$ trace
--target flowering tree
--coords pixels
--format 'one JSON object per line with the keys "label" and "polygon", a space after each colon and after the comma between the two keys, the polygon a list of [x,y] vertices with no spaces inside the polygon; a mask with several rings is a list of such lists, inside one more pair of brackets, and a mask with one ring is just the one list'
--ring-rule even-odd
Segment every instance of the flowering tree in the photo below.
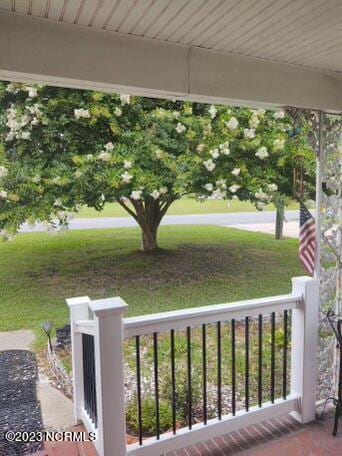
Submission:
{"label": "flowering tree", "polygon": [[[83,204],[101,211],[106,202],[118,202],[141,226],[143,251],[154,252],[157,248],[157,231],[163,217],[172,203],[184,195],[195,195],[198,199],[215,198],[251,200],[260,211],[267,204],[292,193],[290,175],[299,155],[306,156],[309,149],[301,135],[293,135],[292,120],[281,111],[276,112],[200,104],[50,87],[32,86],[16,83],[1,83],[0,88],[0,136],[3,145],[0,151],[0,227],[5,235],[16,232],[24,221],[47,221],[51,224],[57,218],[62,227],[67,224],[68,213],[76,212]],[[302,145],[298,149],[298,136]]]}

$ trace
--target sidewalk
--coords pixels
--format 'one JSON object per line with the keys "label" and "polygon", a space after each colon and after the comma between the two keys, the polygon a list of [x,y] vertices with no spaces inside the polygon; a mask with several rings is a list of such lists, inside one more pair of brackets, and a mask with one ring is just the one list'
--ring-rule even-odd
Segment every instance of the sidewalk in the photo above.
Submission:
{"label": "sidewalk", "polygon": [[[275,229],[275,223],[255,223],[253,224],[246,224],[228,225],[224,225],[227,227],[242,230],[254,232],[259,232],[274,235]],[[299,238],[299,222],[297,221],[284,222],[284,237]]]}

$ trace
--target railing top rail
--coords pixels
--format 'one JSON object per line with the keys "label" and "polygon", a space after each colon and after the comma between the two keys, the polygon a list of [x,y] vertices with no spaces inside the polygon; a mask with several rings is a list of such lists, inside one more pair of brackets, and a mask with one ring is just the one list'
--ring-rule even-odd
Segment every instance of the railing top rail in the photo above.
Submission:
{"label": "railing top rail", "polygon": [[124,337],[127,338],[139,335],[145,335],[157,332],[165,332],[171,329],[182,329],[188,326],[194,327],[206,323],[211,323],[249,316],[254,316],[260,314],[264,314],[286,310],[299,307],[302,301],[302,297],[292,294],[287,295],[283,295],[229,303],[205,306],[201,307],[166,312],[128,318],[124,318]]}
{"label": "railing top rail", "polygon": [[75,323],[75,328],[76,332],[85,334],[94,335],[95,333],[95,327],[94,320],[77,320]]}

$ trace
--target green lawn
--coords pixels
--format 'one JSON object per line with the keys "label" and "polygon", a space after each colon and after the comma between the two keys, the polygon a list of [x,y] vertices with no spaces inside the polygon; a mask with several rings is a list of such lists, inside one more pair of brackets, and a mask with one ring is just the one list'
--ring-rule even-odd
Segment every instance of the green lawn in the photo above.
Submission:
{"label": "green lawn", "polygon": [[[197,201],[194,199],[184,198],[173,203],[168,211],[168,215],[182,215],[195,214],[218,213],[247,212],[255,212],[257,211],[254,205],[248,202],[243,202],[235,200],[229,201],[231,202],[220,200],[209,200],[202,202]],[[81,209],[77,214],[77,218],[108,217],[125,217],[129,215],[127,213],[122,207],[116,203],[110,203],[105,205],[104,210],[101,212],[86,207]],[[287,209],[297,209],[298,205],[295,201],[291,201]],[[273,210],[275,209],[273,205],[267,206],[267,210]]]}
{"label": "green lawn", "polygon": [[160,246],[164,249],[156,256],[146,256],[139,251],[140,233],[138,229],[118,229],[112,230],[74,231],[54,236],[40,233],[20,235],[11,242],[0,244],[0,331],[32,327],[39,334],[38,345],[44,341],[40,328],[41,323],[45,320],[52,320],[58,327],[68,322],[68,312],[64,298],[85,295],[96,298],[120,295],[129,305],[128,316],[237,300],[286,293],[291,290],[291,277],[303,274],[298,259],[298,245],[296,240],[274,241],[273,236],[210,226],[181,226],[176,227],[161,227],[160,232]]}

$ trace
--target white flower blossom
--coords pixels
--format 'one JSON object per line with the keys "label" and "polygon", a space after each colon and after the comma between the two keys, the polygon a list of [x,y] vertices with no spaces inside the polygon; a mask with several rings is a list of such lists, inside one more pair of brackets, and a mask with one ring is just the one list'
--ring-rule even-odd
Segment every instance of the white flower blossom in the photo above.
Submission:
{"label": "white flower blossom", "polygon": [[133,178],[133,176],[126,171],[122,174],[121,173],[121,177],[124,183],[130,183]]}
{"label": "white flower blossom", "polygon": [[231,172],[232,175],[237,176],[240,174],[241,169],[239,168],[234,168]]}
{"label": "white flower blossom", "polygon": [[160,195],[160,192],[157,190],[153,190],[153,193],[152,191],[151,195],[156,201],[159,197]]}
{"label": "white flower blossom", "polygon": [[178,111],[173,111],[173,113],[172,114],[175,119],[178,119],[180,116],[180,112]]}
{"label": "white flower blossom", "polygon": [[99,155],[98,156],[99,160],[103,161],[104,162],[108,162],[111,158],[111,154],[109,152],[105,151],[101,151]]}
{"label": "white flower blossom", "polygon": [[260,123],[260,121],[258,117],[256,116],[258,115],[253,115],[250,120],[249,122],[249,126],[254,129],[258,127]]}
{"label": "white flower blossom", "polygon": [[20,125],[20,127],[24,127],[28,125],[30,123],[31,119],[31,117],[30,116],[25,114],[25,116],[24,114],[21,118]]}
{"label": "white flower blossom", "polygon": [[207,170],[211,172],[212,171],[214,170],[216,166],[212,159],[210,159],[208,160],[203,162],[203,164]]}
{"label": "white flower blossom", "polygon": [[227,128],[230,130],[236,130],[239,124],[238,120],[234,117],[230,117],[232,118],[227,122],[226,123]]}
{"label": "white flower blossom", "polygon": [[244,129],[244,137],[247,139],[251,139],[255,138],[255,130],[252,128],[248,128]]}
{"label": "white flower blossom", "polygon": [[140,190],[134,190],[136,191],[132,191],[130,197],[134,200],[139,200],[141,199],[142,191]]}
{"label": "white flower blossom", "polygon": [[120,107],[116,107],[114,111],[115,116],[120,117],[122,114],[122,109]]}
{"label": "white flower blossom", "polygon": [[277,119],[282,119],[286,116],[285,115],[284,111],[280,110],[281,111],[276,111],[274,114],[274,118]]}
{"label": "white flower blossom", "polygon": [[12,93],[14,94],[18,92],[19,91],[17,87],[16,87],[14,83],[11,83],[7,85],[6,90],[8,93]]}
{"label": "white flower blossom", "polygon": [[62,207],[62,201],[60,199],[56,199],[53,204],[55,207]]}
{"label": "white flower blossom", "polygon": [[91,118],[90,113],[88,109],[79,108],[81,109],[74,109],[74,115],[76,119],[85,118]]}
{"label": "white flower blossom", "polygon": [[202,144],[200,144],[196,147],[196,151],[201,153],[202,152],[204,151],[205,147],[205,145],[201,143]]}
{"label": "white flower blossom", "polygon": [[31,120],[31,125],[35,125],[34,126],[39,124],[39,120],[38,117],[33,117],[32,122]]}
{"label": "white flower blossom", "polygon": [[121,105],[123,106],[127,104],[128,106],[130,103],[130,95],[126,94],[124,94],[120,95],[120,97]]}
{"label": "white flower blossom", "polygon": [[214,105],[211,105],[208,111],[209,111],[209,113],[212,119],[214,119],[215,118],[217,114],[217,110]]}
{"label": "white flower blossom", "polygon": [[264,109],[259,109],[254,111],[256,115],[261,116],[263,116],[266,112],[266,110]]}
{"label": "white flower blossom", "polygon": [[227,140],[225,143],[219,145],[219,148],[221,152],[221,154],[226,155],[226,156],[230,154],[229,143]]}
{"label": "white flower blossom", "polygon": [[272,192],[276,192],[278,190],[278,186],[276,184],[272,183],[273,184],[268,184],[267,186],[268,190]]}
{"label": "white flower blossom", "polygon": [[160,187],[159,192],[161,195],[166,194],[168,190],[167,189],[166,187]]}
{"label": "white flower blossom", "polygon": [[106,199],[104,194],[101,194],[100,199],[100,200],[104,202]]}
{"label": "white flower blossom", "polygon": [[12,132],[8,133],[5,139],[6,142],[8,142],[12,141],[15,137],[15,136],[14,132],[10,131]]}
{"label": "white flower blossom", "polygon": [[239,190],[241,187],[242,186],[235,184],[234,184],[230,186],[228,190],[232,193],[236,193],[238,189]]}
{"label": "white flower blossom", "polygon": [[274,142],[274,148],[277,150],[282,150],[284,148],[285,144],[285,139],[281,138],[277,138]]}
{"label": "white flower blossom", "polygon": [[108,142],[108,143],[104,145],[105,150],[108,151],[112,151],[114,148],[114,146],[112,142]]}
{"label": "white flower blossom", "polygon": [[182,124],[179,122],[176,127],[176,130],[179,134],[183,133],[186,129],[186,127]]}
{"label": "white flower blossom", "polygon": [[261,189],[259,189],[255,194],[256,199],[261,200],[266,200],[268,199],[268,195]]}
{"label": "white flower blossom", "polygon": [[258,149],[259,150],[255,153],[255,157],[256,156],[262,160],[268,157],[269,155],[269,154],[266,147],[264,146],[263,146]]}
{"label": "white flower blossom", "polygon": [[35,104],[31,106],[27,105],[26,108],[27,112],[28,110],[30,114],[38,116],[38,117],[42,115],[42,111],[40,109],[41,105],[37,103],[35,103]]}
{"label": "white flower blossom", "polygon": [[226,192],[225,192],[220,189],[215,189],[217,190],[213,191],[212,196],[213,199],[222,199],[226,196]]}
{"label": "white flower blossom", "polygon": [[259,200],[256,204],[257,209],[262,210],[265,208],[266,204],[264,202],[260,201]]}
{"label": "white flower blossom", "polygon": [[132,161],[128,160],[124,160],[124,168],[126,169],[130,169],[132,166]]}
{"label": "white flower blossom", "polygon": [[213,185],[214,184],[208,183],[204,185],[204,187],[208,192],[212,192],[214,188]]}
{"label": "white flower blossom", "polygon": [[91,161],[92,161],[93,157],[93,154],[87,154],[86,156],[86,160]]}
{"label": "white flower blossom", "polygon": [[0,193],[0,199],[6,200],[8,195],[6,191],[5,190],[1,190]]}
{"label": "white flower blossom", "polygon": [[211,156],[215,159],[219,157],[220,154],[218,149],[217,148],[215,149],[209,151],[211,152],[209,152]]}
{"label": "white flower blossom", "polygon": [[28,131],[23,131],[25,132],[22,132],[21,136],[23,140],[27,140],[30,139],[31,135],[32,134]]}
{"label": "white flower blossom", "polygon": [[36,88],[32,87],[27,87],[26,89],[28,92],[28,97],[31,98],[35,98],[38,94],[38,92]]}
{"label": "white flower blossom", "polygon": [[76,172],[75,170],[74,176],[77,178],[79,178],[83,176],[83,173],[81,171],[77,170]]}
{"label": "white flower blossom", "polygon": [[216,186],[221,188],[222,189],[226,190],[227,188],[227,187],[226,183],[224,179],[221,179],[216,181]]}
{"label": "white flower blossom", "polygon": [[8,169],[5,167],[4,166],[0,166],[0,178],[3,178],[7,176],[8,174]]}

